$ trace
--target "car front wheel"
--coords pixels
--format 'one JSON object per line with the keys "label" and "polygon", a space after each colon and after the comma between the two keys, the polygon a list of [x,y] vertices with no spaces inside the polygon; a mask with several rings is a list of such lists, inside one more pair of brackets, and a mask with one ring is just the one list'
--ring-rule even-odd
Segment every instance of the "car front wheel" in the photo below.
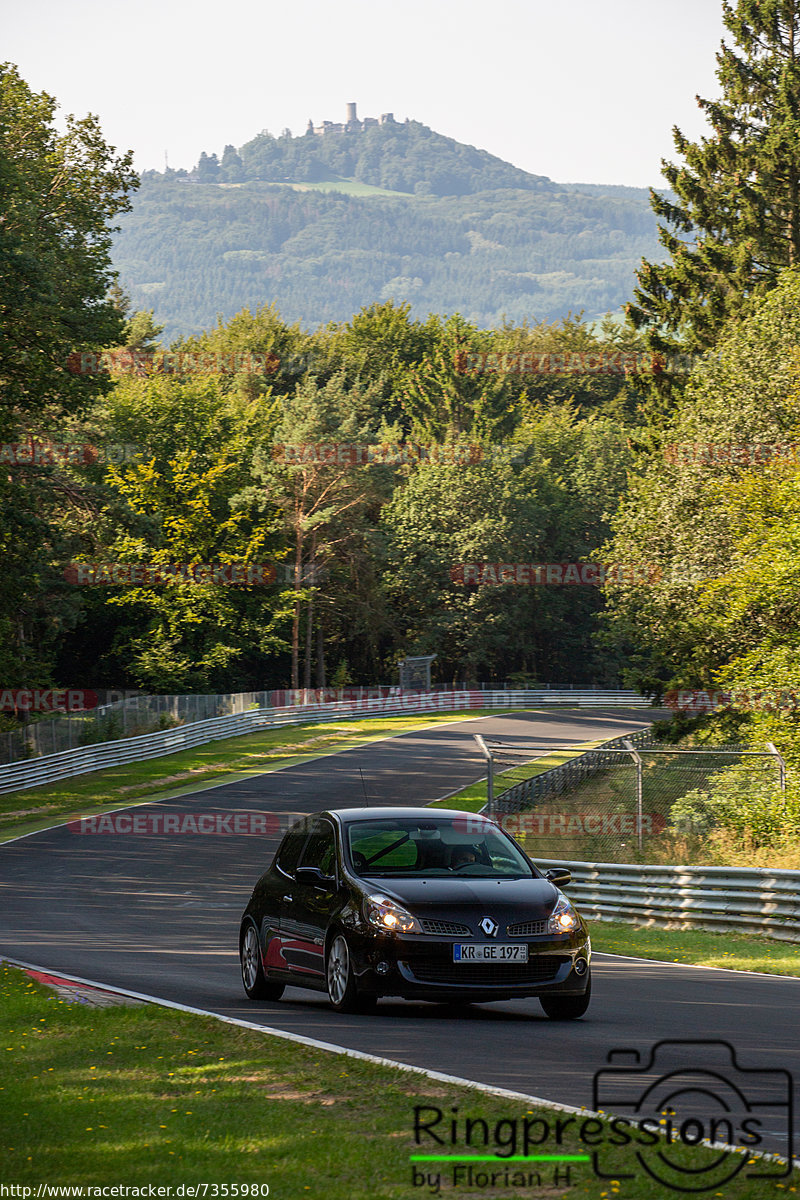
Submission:
{"label": "car front wheel", "polygon": [[331,1005],[339,1012],[348,1013],[367,1010],[375,1007],[376,998],[367,995],[359,994],[352,966],[351,956],[346,939],[343,934],[336,934],[332,940],[328,950],[326,964],[326,979]]}
{"label": "car front wheel", "polygon": [[586,992],[579,996],[565,996],[553,995],[540,997],[540,1003],[545,1013],[550,1019],[559,1020],[572,1020],[582,1017],[588,1009],[591,997],[591,976],[589,976]]}
{"label": "car front wheel", "polygon": [[243,986],[248,998],[259,1000],[278,1000],[284,992],[284,984],[268,982],[264,975],[257,930],[252,923],[248,923],[242,934],[240,942],[240,961]]}

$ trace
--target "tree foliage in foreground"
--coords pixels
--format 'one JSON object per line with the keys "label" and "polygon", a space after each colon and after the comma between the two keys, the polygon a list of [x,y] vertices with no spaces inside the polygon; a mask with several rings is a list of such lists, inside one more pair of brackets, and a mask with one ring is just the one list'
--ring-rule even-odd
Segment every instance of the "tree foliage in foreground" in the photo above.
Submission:
{"label": "tree foliage in foreground", "polygon": [[39,414],[55,401],[62,414],[78,411],[105,386],[98,376],[71,374],[66,363],[71,352],[111,345],[119,340],[122,326],[118,310],[106,295],[113,279],[110,254],[113,217],[131,208],[128,196],[137,183],[130,152],[119,156],[103,139],[96,116],[67,117],[64,134],[55,129],[55,98],[32,92],[11,64],[0,65],[0,276],[0,387],[2,391],[2,432],[10,432],[21,412]]}
{"label": "tree foliage in foreground", "polygon": [[628,491],[612,522],[614,531],[605,556],[653,563],[661,571],[661,582],[650,588],[617,589],[608,597],[612,639],[636,646],[628,677],[631,682],[656,694],[668,688],[708,688],[752,678],[761,685],[792,686],[789,672],[798,614],[791,574],[797,570],[795,495],[800,440],[800,273],[786,270],[775,287],[744,321],[731,321],[717,345],[718,356],[699,367],[690,380],[684,400],[651,450],[637,454]]}
{"label": "tree foliage in foreground", "polygon": [[768,292],[783,268],[800,265],[800,0],[737,0],[735,7],[723,0],[723,20],[733,39],[733,47],[723,43],[717,58],[721,97],[716,100],[697,99],[710,124],[710,135],[693,144],[675,127],[674,142],[683,164],[663,163],[663,172],[676,198],[652,192],[652,208],[662,220],[659,237],[670,258],[662,264],[644,260],[638,274],[639,286],[627,310],[637,328],[648,328],[651,345],[660,349],[679,343],[693,349],[711,347],[726,320],[739,314],[744,300]]}
{"label": "tree foliage in foreground", "polygon": [[[115,343],[124,325],[112,298],[105,296],[113,278],[110,256],[112,219],[129,207],[128,195],[136,183],[129,154],[119,155],[104,142],[96,117],[66,118],[65,132],[56,130],[54,97],[32,91],[10,63],[0,67],[0,442],[16,444],[32,433],[67,441],[78,417],[111,385],[106,377],[71,373],[66,364],[71,353]],[[59,588],[51,567],[53,560],[67,555],[76,530],[94,506],[87,487],[60,463],[41,467],[15,463],[0,472],[0,555],[0,631],[2,679],[5,686],[27,686],[52,682],[56,654],[79,617],[76,599]]]}

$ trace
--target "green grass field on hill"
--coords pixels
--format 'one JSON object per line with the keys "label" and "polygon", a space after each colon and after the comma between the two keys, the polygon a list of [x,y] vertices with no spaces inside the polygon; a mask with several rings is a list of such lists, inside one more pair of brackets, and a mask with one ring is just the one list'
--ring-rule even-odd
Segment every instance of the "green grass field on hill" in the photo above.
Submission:
{"label": "green grass field on hill", "polygon": [[382,188],[354,180],[345,178],[337,180],[331,180],[315,182],[289,183],[280,186],[286,186],[298,191],[336,192],[348,195],[363,197],[396,197],[409,200],[415,198],[411,193]]}

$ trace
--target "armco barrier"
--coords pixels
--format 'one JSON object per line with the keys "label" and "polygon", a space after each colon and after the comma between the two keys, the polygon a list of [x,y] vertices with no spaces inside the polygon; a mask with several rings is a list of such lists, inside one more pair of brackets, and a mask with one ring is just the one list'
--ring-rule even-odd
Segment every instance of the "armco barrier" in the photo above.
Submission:
{"label": "armco barrier", "polygon": [[260,708],[139,736],[100,743],[0,766],[0,794],[29,788],[105,768],[163,756],[212,741],[248,733],[256,729],[339,719],[347,715],[370,716],[441,712],[479,708],[531,706],[544,702],[540,697],[547,697],[549,702],[583,705],[647,706],[649,701],[633,692],[566,691],[562,692],[501,691],[493,692],[470,690],[461,692],[417,693],[367,699],[303,705],[284,708]]}
{"label": "armco barrier", "polygon": [[549,689],[531,690],[488,692],[479,693],[485,696],[514,697],[519,698],[505,703],[521,703],[526,705],[551,704],[577,705],[581,707],[604,706],[616,706],[647,707],[651,705],[651,700],[633,691],[626,690],[575,689],[555,690]]}
{"label": "armco barrier", "polygon": [[663,866],[536,859],[537,865],[543,870],[553,867],[567,867],[572,873],[572,883],[566,888],[585,918],[600,920],[620,920],[645,925],[679,928],[700,928],[756,934],[791,942],[800,942],[800,871],[772,869],[701,866]]}
{"label": "armco barrier", "polygon": [[0,767],[0,793],[32,787],[104,768],[167,755],[213,741],[249,733],[259,729],[302,723],[332,720],[348,715],[396,715],[408,712],[422,713],[447,709],[479,707],[474,698],[482,693],[465,692],[408,697],[408,703],[397,697],[283,708],[261,708],[129,738],[100,743]]}

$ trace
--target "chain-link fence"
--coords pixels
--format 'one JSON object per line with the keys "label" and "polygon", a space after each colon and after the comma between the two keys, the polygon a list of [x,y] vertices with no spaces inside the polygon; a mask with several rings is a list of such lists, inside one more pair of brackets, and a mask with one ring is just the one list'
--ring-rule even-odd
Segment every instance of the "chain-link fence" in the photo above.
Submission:
{"label": "chain-link fence", "polygon": [[737,744],[697,750],[654,743],[647,730],[628,739],[620,738],[584,752],[566,748],[537,746],[486,739],[493,814],[533,857],[583,861],[659,863],[700,860],[710,840],[741,839],[763,815],[779,810],[784,801],[785,767],[775,747],[759,752]]}
{"label": "chain-link fence", "polygon": [[48,719],[31,720],[17,730],[0,734],[0,763],[10,763],[58,753],[78,747],[130,737],[244,712],[256,708],[279,708],[345,700],[360,700],[387,697],[400,691],[396,685],[332,689],[280,689],[228,694],[162,695],[128,694],[93,709],[61,714]]}
{"label": "chain-link fence", "polygon": [[46,720],[32,721],[17,731],[0,734],[0,763],[9,763],[61,752],[83,746],[129,737],[245,711],[250,708],[268,706],[276,693],[259,692],[215,695],[181,695],[167,696],[133,695],[95,709],[66,714]]}

